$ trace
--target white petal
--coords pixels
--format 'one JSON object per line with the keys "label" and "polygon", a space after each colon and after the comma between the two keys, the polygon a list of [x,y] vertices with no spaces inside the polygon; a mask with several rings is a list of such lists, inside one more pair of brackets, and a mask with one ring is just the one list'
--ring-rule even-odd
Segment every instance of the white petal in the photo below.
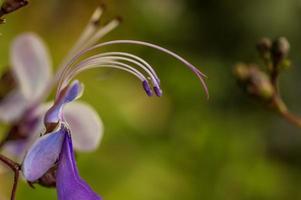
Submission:
{"label": "white petal", "polygon": [[21,92],[16,90],[8,94],[0,103],[0,120],[4,122],[13,122],[19,119],[25,110],[27,105],[27,102],[25,98]]}
{"label": "white petal", "polygon": [[75,150],[82,151],[92,151],[96,149],[99,145],[103,135],[103,124],[98,114],[92,107],[85,103],[76,101],[78,102],[73,102],[66,105],[63,112],[64,113],[64,117],[67,122],[70,126],[72,139]]}
{"label": "white petal", "polygon": [[[65,119],[70,127],[73,143],[74,148],[78,151],[82,151],[86,152],[95,150],[99,145],[103,135],[103,124],[98,114],[92,107],[87,104],[80,101],[75,101],[77,102],[72,102],[66,105],[63,111]],[[35,115],[40,116],[38,115],[44,116],[46,112],[53,104],[53,102],[49,102],[42,105],[36,110]],[[37,132],[41,133],[45,128],[42,120],[40,120],[36,133]],[[43,117],[40,118],[43,119]]]}
{"label": "white petal", "polygon": [[34,99],[42,93],[49,81],[51,76],[51,66],[48,52],[44,44],[41,39],[37,36],[31,33],[26,33],[16,38],[13,43],[11,50],[11,63],[17,80],[20,86],[21,90],[26,98]]}

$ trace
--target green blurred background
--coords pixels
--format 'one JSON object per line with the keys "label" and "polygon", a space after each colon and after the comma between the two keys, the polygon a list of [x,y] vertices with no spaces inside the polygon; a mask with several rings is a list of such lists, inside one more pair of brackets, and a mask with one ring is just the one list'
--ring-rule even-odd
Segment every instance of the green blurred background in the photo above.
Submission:
{"label": "green blurred background", "polygon": [[[108,8],[105,21],[117,15],[123,16],[124,21],[119,28],[103,39],[104,41],[114,39],[135,39],[153,42],[173,50],[187,58],[206,74],[211,96],[208,102],[196,77],[180,63],[155,51],[144,48],[124,46],[107,49],[122,50],[136,53],[154,65],[162,81],[164,96],[160,98],[150,98],[145,95],[139,82],[131,76],[123,72],[94,70],[82,74],[79,78],[85,83],[86,89],[82,99],[92,104],[102,117],[105,127],[105,133],[101,146],[95,153],[78,154],[78,163],[81,174],[93,188],[107,200],[163,200],[174,199],[197,200],[264,200],[301,199],[301,131],[281,119],[273,113],[250,99],[239,89],[232,75],[232,66],[238,61],[258,61],[254,45],[261,36],[275,37],[286,36],[290,40],[292,49],[291,57],[295,67],[281,76],[282,92],[291,109],[301,114],[301,71],[300,67],[301,37],[301,0],[255,0],[251,1],[227,0],[106,0]],[[29,6],[7,17],[7,24],[0,26],[0,62],[2,72],[9,63],[9,46],[14,37],[25,31],[37,32],[47,43],[52,54],[54,66],[58,65],[81,31],[99,1],[95,0],[57,0],[45,1],[31,0]],[[38,187],[33,191],[22,180],[17,195],[17,200],[38,199],[48,200],[57,199],[55,190]],[[12,174],[2,174],[0,178],[0,194],[9,195]],[[6,199],[0,195],[0,200]]]}

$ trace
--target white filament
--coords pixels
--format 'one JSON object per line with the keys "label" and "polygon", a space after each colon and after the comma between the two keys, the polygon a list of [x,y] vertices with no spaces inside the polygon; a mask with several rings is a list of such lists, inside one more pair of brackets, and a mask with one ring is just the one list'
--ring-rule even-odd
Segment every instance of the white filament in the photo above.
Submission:
{"label": "white filament", "polygon": [[[94,60],[101,59],[105,59],[114,60],[125,61],[134,64],[139,67],[141,68],[148,74],[152,81],[153,85],[159,87],[158,77],[151,72],[148,67],[145,66],[144,62],[145,63],[151,67],[147,62],[140,58],[143,62],[143,63],[142,63],[130,58],[122,56],[106,56],[111,54],[110,53],[102,53],[104,54],[99,54],[88,58],[88,59],[84,60],[87,62]],[[62,77],[65,81],[67,79],[68,75],[73,73],[77,71],[83,67],[85,62],[82,62],[82,64],[78,65],[75,67],[71,68],[66,72],[66,76]],[[121,52],[120,52],[121,54],[123,53]]]}
{"label": "white filament", "polygon": [[155,77],[160,84],[160,82],[159,77],[157,75],[155,71],[151,65],[143,59],[133,54],[128,53],[124,52],[106,52],[108,53],[103,53],[100,55],[107,56],[119,56],[128,57],[133,59],[136,60],[142,64],[152,72],[152,73]]}
{"label": "white filament", "polygon": [[91,67],[92,65],[94,69],[95,68],[98,66],[107,65],[112,65],[119,66],[132,72],[142,81],[147,80],[145,76],[139,71],[135,68],[125,63],[119,62],[112,60],[104,58],[100,58],[102,59],[96,59],[82,62],[77,65],[77,70],[71,71],[73,72],[67,75],[69,76],[65,78],[66,82],[68,82],[68,80],[71,80],[75,76],[81,72],[87,69],[91,69]]}
{"label": "white filament", "polygon": [[102,27],[96,32],[95,33],[95,34],[91,36],[82,47],[82,49],[90,47],[90,46],[95,44],[98,40],[113,30],[120,24],[120,21],[117,19],[113,19],[115,20],[110,21],[108,24],[103,27]]}
{"label": "white filament", "polygon": [[73,69],[68,72],[70,73],[66,73],[66,76],[64,76],[62,84],[59,88],[64,88],[68,83],[71,80],[78,74],[83,71],[88,69],[95,68],[98,66],[101,67],[102,65],[106,65],[108,64],[112,65],[116,65],[127,68],[127,69],[132,71],[133,73],[137,75],[137,77],[139,76],[142,81],[147,81],[146,77],[138,70],[130,65],[129,65],[125,63],[116,61],[117,60],[124,60],[141,67],[148,74],[152,81],[153,85],[159,87],[159,84],[153,74],[148,71],[142,64],[133,60],[126,58],[110,56],[94,56],[82,61],[76,65]]}
{"label": "white filament", "polygon": [[[208,98],[209,98],[209,94],[207,86],[204,80],[206,76],[201,72],[193,65],[186,60],[182,57],[175,53],[165,48],[161,47],[157,45],[146,42],[133,40],[116,40],[114,41],[110,41],[102,43],[96,45],[86,49],[80,52],[71,59],[67,65],[66,65],[61,77],[61,78],[65,77],[66,70],[67,72],[69,67],[70,68],[71,68],[73,63],[77,61],[81,56],[90,51],[97,49],[101,47],[108,46],[116,44],[132,44],[150,47],[151,48],[156,49],[169,55],[175,58],[181,62],[185,65],[197,75],[205,91]],[[58,89],[58,93],[61,88],[61,84],[60,83]]]}

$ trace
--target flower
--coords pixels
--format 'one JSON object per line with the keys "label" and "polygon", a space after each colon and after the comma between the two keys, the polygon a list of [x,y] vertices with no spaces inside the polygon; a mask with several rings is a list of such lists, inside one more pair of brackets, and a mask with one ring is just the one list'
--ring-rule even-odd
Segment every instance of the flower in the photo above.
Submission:
{"label": "flower", "polygon": [[[18,160],[24,159],[25,152],[39,136],[41,132],[44,132],[43,118],[46,111],[52,103],[43,103],[52,90],[53,86],[57,81],[60,71],[53,76],[51,70],[51,65],[49,53],[42,40],[36,35],[32,33],[26,33],[17,37],[13,42],[11,48],[11,68],[7,74],[16,84],[16,87],[9,91],[7,95],[2,98],[0,102],[0,121],[12,125],[5,138],[0,146],[4,145],[3,150],[4,153],[14,157]],[[65,110],[65,117],[74,133],[74,146],[77,151],[92,151],[98,147],[103,133],[103,127],[101,119],[91,106],[83,102],[76,102],[67,106]],[[76,113],[82,113],[80,116]]]}
{"label": "flower", "polygon": [[63,108],[66,104],[71,102],[78,98],[82,92],[82,85],[77,81],[76,81],[62,91],[52,107],[48,111],[45,117],[45,124],[48,128],[57,123],[56,127],[52,132],[48,133],[47,132],[34,143],[26,156],[22,166],[22,171],[27,181],[34,182],[39,179],[50,169],[54,167],[57,168],[56,175],[56,185],[58,193],[58,200],[80,199],[95,200],[100,199],[97,194],[92,191],[92,190],[79,176],[74,155],[74,151],[71,136],[71,131],[68,124],[63,117]]}
{"label": "flower", "polygon": [[78,74],[86,70],[94,68],[111,68],[125,71],[137,77],[141,82],[143,88],[148,96],[156,95],[161,97],[162,93],[160,85],[160,80],[155,71],[150,64],[143,59],[135,55],[125,52],[114,52],[96,53],[85,58],[85,55],[102,47],[120,44],[127,44],[144,46],[159,50],[174,57],[186,65],[199,79],[208,95],[207,88],[204,79],[205,75],[201,73],[198,69],[183,58],[171,51],[157,45],[145,42],[132,40],[118,40],[95,44],[100,38],[118,25],[118,20],[114,20],[103,27],[98,27],[102,9],[98,8],[93,14],[89,23],[77,43],[61,66],[56,80],[58,81],[55,100],[51,107],[47,110],[44,119],[44,123],[46,130],[34,143],[30,148],[24,159],[22,166],[22,171],[26,180],[33,183],[37,182],[50,173],[53,175],[58,195],[58,200],[99,200],[100,198],[90,187],[85,181],[80,178],[74,157],[73,141],[76,145],[76,135],[66,116],[65,108],[74,103],[83,93],[83,84],[74,79]]}

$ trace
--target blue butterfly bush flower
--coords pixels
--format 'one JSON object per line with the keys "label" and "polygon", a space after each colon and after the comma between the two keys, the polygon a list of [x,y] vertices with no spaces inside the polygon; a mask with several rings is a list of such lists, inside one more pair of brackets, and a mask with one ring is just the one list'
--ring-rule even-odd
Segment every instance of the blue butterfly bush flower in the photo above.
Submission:
{"label": "blue butterfly bush flower", "polygon": [[[34,131],[29,122],[24,124],[29,127],[26,131],[32,135],[30,142],[26,142],[26,153],[22,165],[22,171],[26,180],[31,183],[39,183],[43,185],[56,187],[59,200],[97,200],[101,199],[79,175],[74,154],[75,150],[90,151],[98,148],[102,133],[102,124],[99,117],[92,108],[78,101],[84,90],[83,84],[74,78],[85,70],[96,68],[111,68],[125,71],[137,77],[141,82],[142,87],[148,96],[156,95],[161,97],[162,93],[160,85],[160,80],[152,66],[142,58],[127,52],[115,52],[91,53],[104,47],[120,44],[140,45],[159,50],[177,59],[185,65],[198,77],[207,94],[207,88],[204,79],[205,75],[182,57],[160,46],[146,42],[131,40],[119,40],[97,43],[98,40],[112,30],[119,24],[119,20],[115,19],[103,26],[98,25],[103,11],[103,8],[97,8],[79,39],[60,66],[58,71],[54,77],[50,76],[50,66],[47,52],[38,37],[31,34],[23,35],[14,42],[12,53],[12,63],[20,88],[8,96],[8,102],[4,101],[12,107],[16,106],[16,102],[25,102],[9,119],[17,118],[28,122],[32,118],[39,120],[35,128],[39,131]],[[57,85],[55,100],[51,104],[43,105],[42,103],[48,95],[53,85]],[[10,111],[15,108],[0,104],[0,109]],[[52,178],[50,185],[45,181],[50,173]],[[44,133],[39,136],[35,133],[41,131],[44,126]],[[11,102],[11,98],[18,99]]]}

